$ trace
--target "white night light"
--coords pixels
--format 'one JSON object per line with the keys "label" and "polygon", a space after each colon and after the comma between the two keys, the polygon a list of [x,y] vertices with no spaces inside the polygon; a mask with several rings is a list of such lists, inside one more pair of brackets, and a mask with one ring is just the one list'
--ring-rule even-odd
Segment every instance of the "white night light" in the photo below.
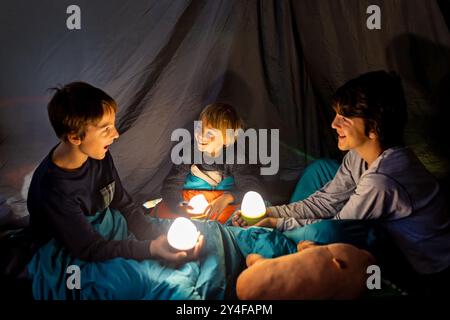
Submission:
{"label": "white night light", "polygon": [[241,209],[242,217],[249,225],[253,224],[257,222],[263,218],[266,212],[266,207],[263,199],[260,194],[254,191],[250,191],[245,194],[241,205]]}
{"label": "white night light", "polygon": [[169,229],[167,236],[168,242],[172,247],[178,250],[188,250],[193,249],[198,239],[199,233],[195,225],[188,219],[183,217],[178,217],[180,218],[176,218]]}
{"label": "white night light", "polygon": [[203,214],[208,206],[209,204],[203,194],[199,194],[193,197],[192,197],[188,204],[190,206],[194,209],[191,210],[189,209],[186,211],[190,214]]}

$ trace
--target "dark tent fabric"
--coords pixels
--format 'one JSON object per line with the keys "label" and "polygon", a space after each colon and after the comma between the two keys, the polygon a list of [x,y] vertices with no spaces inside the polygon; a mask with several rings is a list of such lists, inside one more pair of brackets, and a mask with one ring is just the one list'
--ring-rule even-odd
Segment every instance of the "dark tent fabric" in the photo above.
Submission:
{"label": "dark tent fabric", "polygon": [[[66,27],[67,9],[74,1],[38,1],[2,1],[0,38],[2,49],[0,53],[0,194],[14,202],[26,197],[25,183],[29,174],[57,141],[47,119],[46,106],[50,96],[47,88],[77,80],[86,81],[107,91],[119,103],[118,124],[121,137],[112,147],[112,153],[125,186],[137,201],[143,201],[160,196],[161,184],[170,169],[171,133],[176,128],[193,129],[193,123],[203,106],[214,101],[226,102],[236,107],[249,128],[280,130],[280,169],[277,176],[263,176],[268,188],[280,182],[295,181],[302,170],[311,160],[322,157],[340,158],[331,124],[333,113],[329,106],[332,93],[347,80],[366,72],[381,69],[394,70],[403,78],[409,106],[409,124],[407,130],[407,141],[430,170],[441,179],[447,177],[449,167],[447,119],[448,115],[450,68],[450,39],[443,9],[448,8],[443,2],[415,0],[382,1],[378,0],[301,0],[129,1],[75,1],[81,11],[81,30],[70,30]],[[366,25],[368,5],[378,5],[381,10],[381,30],[369,30]],[[276,203],[290,198],[287,192],[280,197],[268,192],[269,199]]]}

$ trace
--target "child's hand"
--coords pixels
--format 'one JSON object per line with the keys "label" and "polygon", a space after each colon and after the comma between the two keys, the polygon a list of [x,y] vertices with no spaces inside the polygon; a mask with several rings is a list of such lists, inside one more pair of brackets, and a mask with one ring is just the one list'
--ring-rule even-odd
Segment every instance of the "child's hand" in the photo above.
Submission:
{"label": "child's hand", "polygon": [[182,209],[184,213],[188,214],[189,212],[190,211],[194,209],[192,206],[191,207],[187,201],[183,201],[179,203],[179,208],[181,208]]}
{"label": "child's hand", "polygon": [[225,193],[218,197],[217,199],[213,200],[205,211],[205,212],[207,219],[214,218],[214,220],[217,220],[222,212],[228,205],[234,201],[234,197],[230,194],[229,193]]}
{"label": "child's hand", "polygon": [[276,228],[277,224],[277,218],[267,217],[254,224],[254,226],[270,228]]}
{"label": "child's hand", "polygon": [[152,257],[161,259],[169,262],[173,262],[177,264],[197,259],[204,245],[204,236],[200,234],[198,238],[197,242],[195,246],[192,250],[186,251],[178,251],[170,246],[167,239],[167,235],[161,235],[154,240],[150,242],[150,250]]}
{"label": "child's hand", "polygon": [[241,217],[241,210],[239,210],[235,212],[232,218],[232,225],[238,227],[247,227],[248,225],[246,221]]}
{"label": "child's hand", "polygon": [[[277,219],[278,218],[270,217],[270,212],[269,209],[266,213],[266,217],[255,224],[254,225],[254,226],[271,228],[276,228],[277,223]],[[241,217],[241,210],[237,210],[239,211],[236,211],[232,218],[232,224],[233,226],[242,227],[248,227],[248,225],[246,221]]]}

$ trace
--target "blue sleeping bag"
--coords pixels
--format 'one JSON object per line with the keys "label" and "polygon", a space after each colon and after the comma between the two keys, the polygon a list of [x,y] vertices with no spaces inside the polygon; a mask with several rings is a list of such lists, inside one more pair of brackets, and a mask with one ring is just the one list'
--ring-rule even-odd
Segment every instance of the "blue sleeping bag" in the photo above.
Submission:
{"label": "blue sleeping bag", "polygon": [[[235,299],[235,285],[237,277],[245,267],[245,257],[250,253],[256,252],[268,258],[296,252],[296,244],[277,231],[263,228],[251,228],[247,229],[225,226],[212,221],[203,222],[195,221],[196,226],[205,237],[205,245],[198,260],[186,263],[179,267],[156,260],[137,261],[132,259],[116,258],[101,262],[88,262],[72,257],[66,249],[55,240],[51,240],[38,251],[28,265],[28,274],[32,282],[33,298],[38,299],[56,299],[61,300],[86,299],[153,299],[175,300],[184,299]],[[128,233],[126,220],[118,211],[108,209],[89,218],[92,225],[105,239],[115,240],[134,238],[132,234]],[[66,282],[72,273],[66,273],[70,264],[80,267],[80,289],[69,289]],[[162,219],[152,219],[153,223],[158,225],[161,230],[168,230],[172,220]]]}

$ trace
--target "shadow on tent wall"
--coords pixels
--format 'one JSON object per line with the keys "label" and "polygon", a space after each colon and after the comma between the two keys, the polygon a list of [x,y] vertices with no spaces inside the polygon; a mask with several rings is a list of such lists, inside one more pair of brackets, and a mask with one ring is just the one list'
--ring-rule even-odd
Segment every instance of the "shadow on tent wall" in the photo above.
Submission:
{"label": "shadow on tent wall", "polygon": [[397,71],[402,79],[408,101],[408,124],[405,134],[406,143],[410,145],[425,165],[440,181],[449,187],[450,177],[450,150],[447,145],[450,140],[450,133],[448,129],[450,116],[450,111],[448,107],[450,102],[450,48],[430,41],[417,35],[407,33],[396,37],[389,45],[386,50],[386,57],[390,68]]}

